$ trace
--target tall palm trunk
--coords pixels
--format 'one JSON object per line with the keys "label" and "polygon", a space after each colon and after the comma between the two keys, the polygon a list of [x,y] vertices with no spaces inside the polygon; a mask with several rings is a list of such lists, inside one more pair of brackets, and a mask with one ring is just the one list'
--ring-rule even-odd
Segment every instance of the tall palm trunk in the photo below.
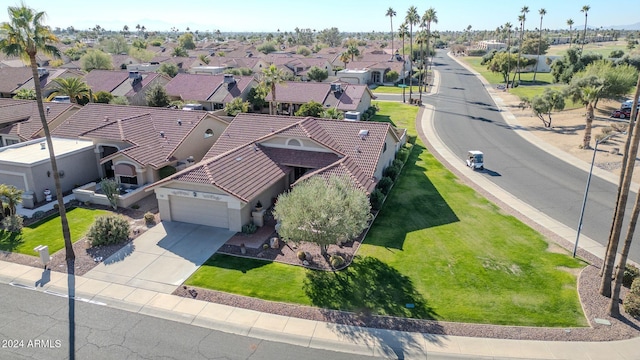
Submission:
{"label": "tall palm trunk", "polygon": [[427,85],[429,84],[429,80],[428,75],[429,75],[428,71],[429,69],[428,64],[430,64],[429,60],[430,54],[429,48],[430,38],[430,22],[428,22],[427,25],[427,29],[426,50],[426,58],[425,75],[424,81],[425,83],[425,93],[427,90]]}
{"label": "tall palm trunk", "polygon": [[41,85],[38,73],[35,53],[29,55],[30,63],[33,77],[38,109],[49,153],[52,171],[54,179],[55,188],[61,223],[66,254],[66,259],[68,262],[75,259],[75,254],[73,249],[73,245],[71,241],[69,226],[64,205],[63,196],[58,169],[54,151],[53,144],[47,121],[42,100],[42,96]]}
{"label": "tall palm trunk", "polygon": [[594,110],[593,103],[590,101],[587,105],[585,133],[584,132],[583,144],[583,148],[585,149],[589,149],[590,147],[590,142],[592,130],[592,126],[594,118]]}
{"label": "tall palm trunk", "polygon": [[609,297],[612,295],[611,283],[621,232],[630,187],[634,168],[640,142],[640,129],[638,129],[637,116],[637,100],[640,95],[640,77],[637,84],[632,111],[632,115],[630,120],[628,140],[625,146],[629,150],[624,153],[623,165],[614,216],[606,253],[605,260],[601,273],[602,279],[601,278],[600,294]]}
{"label": "tall palm trunk", "polygon": [[418,79],[419,85],[419,97],[421,101],[422,95],[422,85],[425,68],[424,61],[423,40],[425,39],[421,38],[420,45],[420,51],[421,61],[420,68],[419,81]]}
{"label": "tall palm trunk", "polygon": [[402,91],[403,99],[403,103],[407,102],[405,96],[406,92],[406,76],[405,72],[406,68],[406,60],[404,44],[405,35],[403,33],[402,40],[402,47],[403,67],[403,86],[404,84]]}
{"label": "tall palm trunk", "polygon": [[410,97],[410,102],[412,99],[412,85],[413,81],[412,81],[413,61],[413,39],[412,24],[410,27],[410,62],[409,77]]}
{"label": "tall palm trunk", "polygon": [[537,52],[536,64],[534,68],[533,82],[535,83],[536,79],[537,72],[539,64],[540,54],[541,47],[542,33],[542,16],[540,22],[539,37],[539,41],[538,45]]}

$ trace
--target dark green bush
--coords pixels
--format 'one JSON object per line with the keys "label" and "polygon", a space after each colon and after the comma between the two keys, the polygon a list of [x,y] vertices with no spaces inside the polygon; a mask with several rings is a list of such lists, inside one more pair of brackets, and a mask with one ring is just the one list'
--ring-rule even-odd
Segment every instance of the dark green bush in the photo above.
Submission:
{"label": "dark green bush", "polygon": [[400,167],[392,166],[388,166],[383,172],[383,176],[385,176],[390,178],[395,181],[400,173],[401,169]]}
{"label": "dark green bush", "polygon": [[2,226],[6,231],[18,233],[22,231],[23,225],[23,220],[22,216],[15,214],[3,218],[1,222]]}
{"label": "dark green bush", "polygon": [[402,162],[406,162],[408,158],[409,154],[409,149],[403,147],[403,148],[400,149],[396,155],[396,158],[402,161]]}
{"label": "dark green bush", "polygon": [[129,223],[124,217],[117,215],[108,215],[96,218],[89,231],[87,236],[92,246],[108,245],[115,244],[128,240],[129,236]]}
{"label": "dark green bush", "polygon": [[[252,234],[256,232],[257,231],[257,227],[255,224],[251,223],[247,224],[242,226],[242,232],[246,234]],[[268,247],[268,244],[267,245]]]}
{"label": "dark green bush", "polygon": [[623,279],[622,283],[624,287],[630,288],[635,279],[639,277],[640,275],[640,269],[630,264],[627,264],[624,272]]}
{"label": "dark green bush", "polygon": [[404,162],[399,159],[394,159],[391,166],[396,167],[400,169],[402,169]]}
{"label": "dark green bush", "polygon": [[175,173],[177,172],[176,168],[172,166],[168,165],[159,169],[159,175],[160,179],[162,179],[174,174]]}
{"label": "dark green bush", "polygon": [[470,49],[472,50],[467,50],[467,56],[484,56],[487,52],[486,50],[482,49]]}
{"label": "dark green bush", "polygon": [[415,144],[416,140],[417,140],[417,136],[415,135],[408,135],[407,138],[407,142],[411,144]]}
{"label": "dark green bush", "polygon": [[389,190],[390,190],[393,183],[393,180],[390,178],[385,176],[381,179],[380,180],[376,186],[384,195],[388,194]]}
{"label": "dark green bush", "polygon": [[372,209],[377,210],[381,208],[385,196],[380,189],[375,189],[371,192],[370,197],[370,202]]}
{"label": "dark green bush", "polygon": [[44,217],[46,212],[39,210],[35,212],[34,213],[32,216],[34,219],[40,219]]}

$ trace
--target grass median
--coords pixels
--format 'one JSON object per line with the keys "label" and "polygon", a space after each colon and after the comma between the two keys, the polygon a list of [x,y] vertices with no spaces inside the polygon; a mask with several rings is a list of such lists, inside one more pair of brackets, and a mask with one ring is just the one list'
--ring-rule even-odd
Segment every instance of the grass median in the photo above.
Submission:
{"label": "grass median", "polygon": [[[239,259],[229,256],[215,255],[188,280],[186,284],[270,300],[367,313],[449,321],[498,324],[542,326],[587,326],[576,292],[576,272],[585,264],[570,257],[566,251],[550,252],[544,237],[513,217],[504,213],[494,205],[460,182],[430,154],[422,143],[418,141],[403,171],[352,264],[345,270],[334,273],[307,270],[301,267],[256,260]],[[376,118],[409,128],[409,134],[416,134],[414,125],[417,107],[396,103],[379,102],[381,109]]]}

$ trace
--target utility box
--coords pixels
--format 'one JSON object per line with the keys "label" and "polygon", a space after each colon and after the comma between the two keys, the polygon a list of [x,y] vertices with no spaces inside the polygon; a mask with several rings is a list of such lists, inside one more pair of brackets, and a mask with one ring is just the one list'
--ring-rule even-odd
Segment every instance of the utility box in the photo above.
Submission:
{"label": "utility box", "polygon": [[34,251],[38,252],[40,256],[41,261],[46,269],[48,262],[49,264],[50,258],[48,246],[44,245],[38,245],[38,246],[34,248]]}
{"label": "utility box", "polygon": [[264,221],[265,209],[263,209],[259,211],[254,211],[253,210],[252,215],[253,225],[254,223],[257,227],[261,227],[264,226]]}
{"label": "utility box", "polygon": [[35,205],[34,192],[32,191],[25,191],[22,196],[22,206],[25,208],[29,209],[33,209]]}

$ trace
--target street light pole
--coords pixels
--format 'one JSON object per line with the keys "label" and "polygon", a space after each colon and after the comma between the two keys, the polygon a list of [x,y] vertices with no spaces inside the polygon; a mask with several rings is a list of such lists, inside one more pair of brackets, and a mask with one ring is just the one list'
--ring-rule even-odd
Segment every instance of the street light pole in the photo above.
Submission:
{"label": "street light pole", "polygon": [[584,213],[586,205],[591,178],[598,146],[599,144],[604,142],[610,138],[617,135],[621,134],[623,133],[614,133],[607,136],[600,140],[596,140],[589,172],[585,190],[583,199],[579,221],[577,229],[577,233],[572,255],[575,258],[578,246],[579,239],[584,217]]}

